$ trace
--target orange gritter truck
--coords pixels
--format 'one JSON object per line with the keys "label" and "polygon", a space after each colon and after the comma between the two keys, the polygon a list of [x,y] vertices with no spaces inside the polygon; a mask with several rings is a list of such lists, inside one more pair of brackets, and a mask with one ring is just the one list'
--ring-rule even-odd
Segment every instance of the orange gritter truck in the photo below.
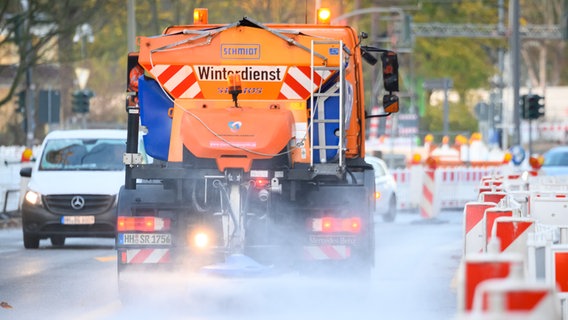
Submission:
{"label": "orange gritter truck", "polygon": [[[385,93],[382,117],[398,111],[398,64],[395,52],[361,45],[366,36],[350,27],[325,24],[264,24],[244,16],[240,21],[229,24],[210,24],[198,18],[192,25],[167,27],[162,35],[138,38],[139,51],[128,55],[127,97],[128,127],[127,151],[124,156],[126,179],[118,197],[116,242],[119,278],[131,271],[189,270],[224,276],[238,276],[289,270],[304,273],[330,271],[356,276],[369,275],[374,265],[374,230],[375,182],[373,168],[365,162],[365,108],[362,64],[381,61]],[[154,159],[152,163],[143,163],[141,154],[137,153],[139,131],[143,134],[143,149]],[[206,11],[197,9],[196,18],[206,15]]]}

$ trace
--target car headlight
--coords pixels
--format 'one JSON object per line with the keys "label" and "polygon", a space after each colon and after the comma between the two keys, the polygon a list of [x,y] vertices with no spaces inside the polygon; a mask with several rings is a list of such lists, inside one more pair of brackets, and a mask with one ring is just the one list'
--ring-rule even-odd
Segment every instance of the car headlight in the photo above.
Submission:
{"label": "car headlight", "polygon": [[25,201],[32,205],[37,206],[41,206],[42,204],[41,198],[41,194],[38,193],[34,191],[27,191],[24,198],[25,198]]}

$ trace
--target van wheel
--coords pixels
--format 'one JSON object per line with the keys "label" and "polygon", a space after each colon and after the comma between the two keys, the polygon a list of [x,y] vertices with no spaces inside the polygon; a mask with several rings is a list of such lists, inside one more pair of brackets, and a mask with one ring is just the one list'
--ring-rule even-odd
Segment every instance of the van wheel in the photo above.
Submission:
{"label": "van wheel", "polygon": [[67,239],[63,236],[53,236],[50,238],[52,246],[63,246],[65,243],[65,239]]}
{"label": "van wheel", "polygon": [[27,249],[35,249],[39,248],[39,244],[40,240],[39,237],[32,236],[28,234],[24,233],[23,237],[24,247]]}
{"label": "van wheel", "polygon": [[397,212],[397,206],[396,199],[393,195],[390,199],[388,208],[388,212],[383,215],[383,217],[382,217],[384,222],[394,222]]}

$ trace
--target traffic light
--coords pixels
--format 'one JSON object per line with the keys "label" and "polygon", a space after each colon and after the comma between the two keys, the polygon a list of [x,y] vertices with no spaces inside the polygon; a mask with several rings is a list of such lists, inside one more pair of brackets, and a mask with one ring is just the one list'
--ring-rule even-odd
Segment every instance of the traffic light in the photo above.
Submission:
{"label": "traffic light", "polygon": [[26,107],[26,92],[27,91],[23,90],[19,92],[18,92],[16,113],[17,112],[20,113],[25,113]]}
{"label": "traffic light", "polygon": [[85,90],[77,90],[72,93],[72,108],[73,112],[80,113],[88,113],[89,111],[90,102],[90,98],[94,96],[92,91],[88,89],[83,89]]}
{"label": "traffic light", "polygon": [[527,107],[528,103],[528,95],[522,95],[519,100],[521,117],[523,119],[528,119]]}
{"label": "traffic light", "polygon": [[520,105],[521,117],[524,119],[537,119],[544,116],[545,112],[544,111],[544,97],[538,95],[532,94],[527,95],[520,96]]}
{"label": "traffic light", "polygon": [[528,103],[527,109],[527,113],[528,119],[537,119],[544,116],[545,112],[544,111],[544,103],[540,101],[544,101],[544,97],[537,95],[529,95],[528,98],[527,105]]}

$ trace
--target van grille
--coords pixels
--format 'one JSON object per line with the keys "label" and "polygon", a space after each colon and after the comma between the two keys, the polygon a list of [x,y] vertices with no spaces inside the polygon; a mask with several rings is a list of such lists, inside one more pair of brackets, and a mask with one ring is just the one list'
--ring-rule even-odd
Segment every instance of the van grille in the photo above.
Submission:
{"label": "van grille", "polygon": [[[71,214],[82,215],[86,214],[95,215],[108,211],[113,205],[115,201],[115,195],[49,195],[44,197],[44,203],[49,211],[58,214]],[[84,200],[84,204],[82,208],[78,209],[73,208],[72,202],[75,197],[80,197]]]}

